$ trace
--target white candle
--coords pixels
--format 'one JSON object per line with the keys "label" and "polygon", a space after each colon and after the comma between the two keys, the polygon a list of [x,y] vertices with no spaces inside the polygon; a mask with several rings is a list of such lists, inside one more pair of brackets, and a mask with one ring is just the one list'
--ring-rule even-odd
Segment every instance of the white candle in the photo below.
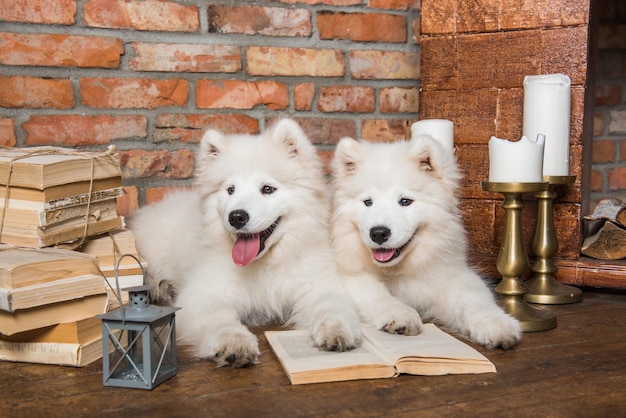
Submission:
{"label": "white candle", "polygon": [[533,141],[524,135],[518,142],[509,141],[491,136],[489,143],[489,181],[501,183],[531,183],[543,181],[542,172],[545,136],[539,135],[537,139]]}
{"label": "white candle", "polygon": [[453,121],[442,119],[425,119],[413,123],[411,127],[411,135],[413,139],[420,135],[429,135],[437,141],[446,149],[453,153],[454,153]]}
{"label": "white candle", "polygon": [[539,134],[546,135],[543,168],[543,175],[569,175],[570,116],[571,108],[571,80],[566,74],[552,74],[548,75],[526,76],[524,80],[523,134],[533,139]]}

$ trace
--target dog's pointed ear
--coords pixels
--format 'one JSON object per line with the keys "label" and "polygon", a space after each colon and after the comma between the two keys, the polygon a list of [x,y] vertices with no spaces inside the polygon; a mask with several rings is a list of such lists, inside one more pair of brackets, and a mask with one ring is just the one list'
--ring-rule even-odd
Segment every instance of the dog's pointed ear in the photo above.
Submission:
{"label": "dog's pointed ear", "polygon": [[333,161],[333,171],[337,177],[346,176],[352,174],[356,169],[357,164],[360,157],[360,146],[359,142],[352,138],[348,137],[344,137],[337,144]]}
{"label": "dog's pointed ear", "polygon": [[226,141],[226,137],[221,133],[215,130],[208,130],[203,136],[201,140],[200,149],[200,154],[202,159],[213,159],[217,158],[222,151],[224,147]]}
{"label": "dog's pointed ear", "polygon": [[304,153],[308,154],[311,151],[312,145],[308,138],[298,123],[290,119],[281,119],[274,127],[271,135],[273,140],[284,146],[288,151],[289,156],[293,157],[297,157]]}
{"label": "dog's pointed ear", "polygon": [[428,135],[420,135],[410,140],[410,155],[417,164],[419,169],[424,172],[432,172],[433,175],[441,176],[441,165],[439,160],[440,154],[439,144],[434,139]]}

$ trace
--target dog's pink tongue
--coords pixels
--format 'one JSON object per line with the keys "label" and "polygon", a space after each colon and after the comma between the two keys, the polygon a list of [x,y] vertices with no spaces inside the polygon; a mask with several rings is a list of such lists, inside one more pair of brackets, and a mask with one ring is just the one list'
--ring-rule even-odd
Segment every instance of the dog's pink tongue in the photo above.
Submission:
{"label": "dog's pink tongue", "polygon": [[372,252],[375,259],[380,262],[385,262],[389,260],[393,257],[395,250],[391,249],[373,249]]}
{"label": "dog's pink tongue", "polygon": [[232,250],[232,258],[235,264],[242,267],[249,265],[255,258],[258,254],[260,249],[260,234],[256,234],[252,236],[240,236],[235,243]]}

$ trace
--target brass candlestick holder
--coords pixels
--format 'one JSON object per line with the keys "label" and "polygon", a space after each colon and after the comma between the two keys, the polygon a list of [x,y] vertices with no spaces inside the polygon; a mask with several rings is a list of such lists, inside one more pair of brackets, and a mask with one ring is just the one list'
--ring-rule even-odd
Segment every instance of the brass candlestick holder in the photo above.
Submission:
{"label": "brass candlestick holder", "polygon": [[526,284],[528,291],[524,298],[527,302],[543,304],[566,304],[580,302],[582,298],[582,291],[577,288],[563,284],[555,280],[554,275],[558,269],[552,258],[558,252],[558,242],[554,226],[553,211],[553,201],[556,196],[554,189],[557,185],[572,184],[575,180],[575,176],[544,176],[543,180],[549,183],[548,190],[539,191],[535,194],[538,204],[537,221],[531,244],[531,251],[536,257],[530,268],[534,274]]}
{"label": "brass candlestick holder", "polygon": [[520,322],[521,327],[523,332],[532,332],[548,330],[556,327],[556,317],[553,313],[540,309],[534,308],[524,301],[524,295],[528,292],[522,279],[529,267],[529,259],[524,244],[521,221],[521,211],[525,205],[521,194],[546,190],[549,183],[506,183],[488,182],[482,181],[481,185],[483,190],[502,194],[504,198],[502,206],[505,211],[505,221],[503,237],[497,259],[496,265],[498,272],[502,275],[502,279],[495,289],[499,296],[499,302],[503,308]]}

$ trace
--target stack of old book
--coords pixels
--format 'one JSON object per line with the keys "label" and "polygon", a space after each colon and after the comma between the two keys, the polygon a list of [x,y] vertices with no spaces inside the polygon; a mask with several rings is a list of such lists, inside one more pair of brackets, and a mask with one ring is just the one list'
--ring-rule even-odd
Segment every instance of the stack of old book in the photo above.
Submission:
{"label": "stack of old book", "polygon": [[36,249],[6,245],[0,245],[0,359],[5,360],[83,366],[101,357],[101,333],[97,326],[100,322],[94,317],[107,311],[107,293],[104,279],[92,257],[76,251],[50,248]]}
{"label": "stack of old book", "polygon": [[123,219],[117,215],[117,199],[122,193],[120,166],[116,156],[110,152],[102,153],[80,152],[65,148],[38,147],[21,149],[0,147],[0,259],[0,360],[80,366],[90,363],[102,357],[101,322],[96,316],[116,307],[128,298],[127,293],[117,294],[116,274],[121,288],[140,285],[144,280],[142,267],[131,257],[121,257],[129,253],[141,261],[135,247],[134,235],[123,227]]}
{"label": "stack of old book", "polygon": [[67,148],[49,147],[0,148],[0,242],[21,246],[38,248],[70,243],[120,228],[122,224],[121,219],[117,214],[117,198],[123,194],[119,162],[114,154],[107,152],[78,152]]}
{"label": "stack of old book", "polygon": [[[4,360],[76,366],[84,366],[100,358],[102,345],[101,322],[96,316],[128,302],[128,292],[123,289],[144,284],[145,261],[138,254],[133,233],[123,227],[109,233],[87,239],[82,247],[76,250],[53,248],[38,249],[0,244],[0,360]],[[117,293],[118,286],[122,293]]]}

